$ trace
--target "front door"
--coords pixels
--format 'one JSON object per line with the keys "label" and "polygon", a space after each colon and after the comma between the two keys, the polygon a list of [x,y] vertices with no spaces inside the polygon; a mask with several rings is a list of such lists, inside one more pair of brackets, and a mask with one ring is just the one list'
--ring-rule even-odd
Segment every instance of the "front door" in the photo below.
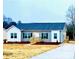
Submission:
{"label": "front door", "polygon": [[33,37],[38,38],[40,37],[39,32],[33,32]]}

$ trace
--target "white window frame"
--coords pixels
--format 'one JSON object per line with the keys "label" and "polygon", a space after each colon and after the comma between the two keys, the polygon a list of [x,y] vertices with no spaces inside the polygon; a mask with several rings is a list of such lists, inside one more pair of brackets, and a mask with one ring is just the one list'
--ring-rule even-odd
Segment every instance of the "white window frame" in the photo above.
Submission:
{"label": "white window frame", "polygon": [[[10,36],[11,39],[16,38],[17,38],[17,33],[11,33]],[[16,34],[16,35],[15,36],[15,34]]]}
{"label": "white window frame", "polygon": [[57,33],[54,33],[54,39],[57,39]]}
{"label": "white window frame", "polygon": [[[42,32],[41,35],[41,39],[48,39],[48,33],[49,32]],[[47,37],[45,37],[46,35]],[[42,37],[42,35],[43,35],[43,36]]]}
{"label": "white window frame", "polygon": [[24,36],[25,35],[28,37],[25,37],[27,38],[23,37],[23,33],[22,35],[23,39],[27,39],[31,38],[33,36],[31,35],[31,37],[29,37],[30,36],[28,35],[33,33],[31,32],[24,32]]}

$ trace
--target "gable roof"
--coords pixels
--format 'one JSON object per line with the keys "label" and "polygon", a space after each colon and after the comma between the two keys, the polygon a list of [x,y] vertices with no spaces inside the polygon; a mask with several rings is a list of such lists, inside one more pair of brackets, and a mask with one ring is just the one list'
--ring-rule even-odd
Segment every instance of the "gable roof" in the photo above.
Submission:
{"label": "gable roof", "polygon": [[63,29],[65,25],[65,23],[21,23],[15,26],[17,27],[21,30],[63,30]]}
{"label": "gable roof", "polygon": [[17,25],[11,25],[10,27],[6,29],[7,33],[10,29],[15,28],[19,29],[20,30],[18,27],[15,26]]}

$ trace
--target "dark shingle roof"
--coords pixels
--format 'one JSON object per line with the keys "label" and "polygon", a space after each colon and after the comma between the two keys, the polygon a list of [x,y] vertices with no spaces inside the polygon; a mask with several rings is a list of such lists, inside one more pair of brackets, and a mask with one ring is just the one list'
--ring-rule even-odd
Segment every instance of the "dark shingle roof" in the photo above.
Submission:
{"label": "dark shingle roof", "polygon": [[62,30],[64,28],[65,24],[66,23],[21,23],[15,26],[17,27],[21,30]]}

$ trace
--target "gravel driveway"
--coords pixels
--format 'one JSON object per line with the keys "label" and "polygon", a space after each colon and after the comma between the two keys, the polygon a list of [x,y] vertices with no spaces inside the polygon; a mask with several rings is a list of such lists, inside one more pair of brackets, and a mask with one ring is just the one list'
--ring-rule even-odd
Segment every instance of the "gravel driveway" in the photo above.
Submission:
{"label": "gravel driveway", "polygon": [[32,57],[31,59],[75,59],[74,53],[75,55],[74,50],[75,52],[74,48],[74,44],[63,44],[61,45],[60,46],[60,47],[50,51],[44,53],[37,56]]}

